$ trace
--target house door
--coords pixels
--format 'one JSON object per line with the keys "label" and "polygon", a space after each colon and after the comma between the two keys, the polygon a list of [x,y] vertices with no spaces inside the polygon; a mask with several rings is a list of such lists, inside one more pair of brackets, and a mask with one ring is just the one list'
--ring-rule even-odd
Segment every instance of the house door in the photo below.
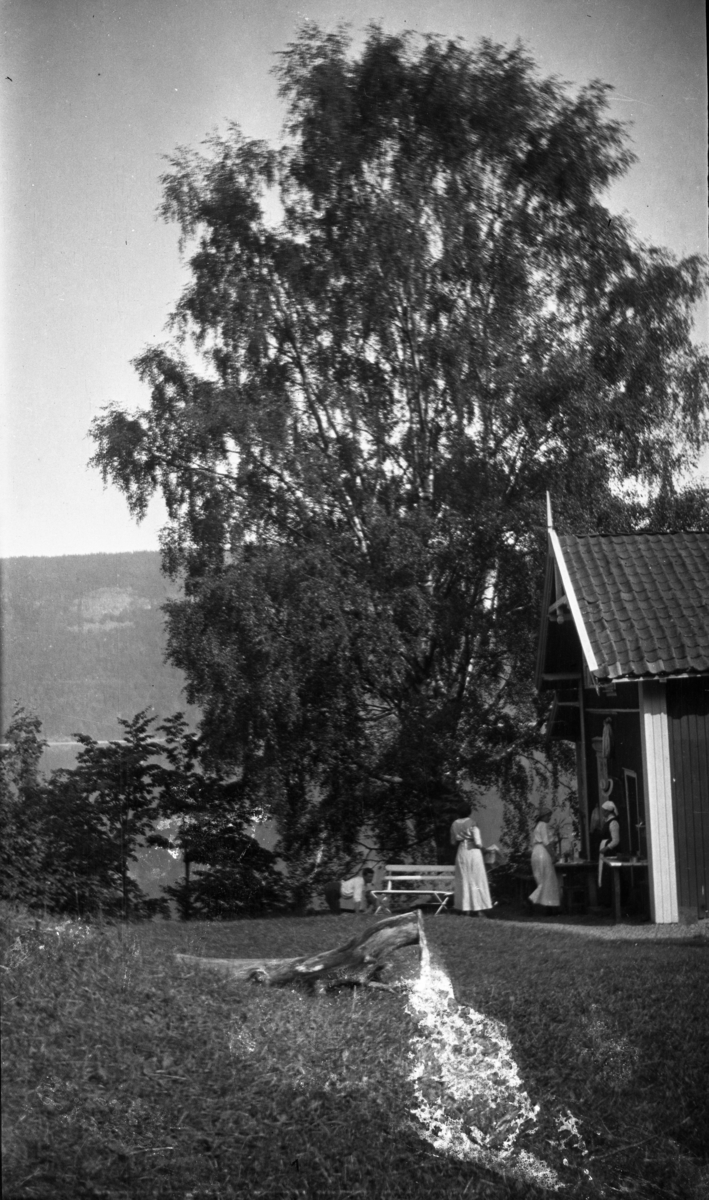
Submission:
{"label": "house door", "polygon": [[624,816],[627,829],[627,843],[631,857],[636,857],[642,860],[647,860],[647,841],[644,808],[642,797],[638,784],[637,772],[624,768],[623,773],[625,811]]}

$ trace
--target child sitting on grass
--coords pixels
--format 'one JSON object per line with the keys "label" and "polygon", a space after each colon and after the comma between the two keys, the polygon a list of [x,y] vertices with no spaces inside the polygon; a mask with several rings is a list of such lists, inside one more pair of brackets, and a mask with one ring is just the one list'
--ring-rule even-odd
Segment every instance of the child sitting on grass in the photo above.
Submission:
{"label": "child sitting on grass", "polygon": [[371,892],[374,875],[372,868],[365,868],[361,873],[349,879],[340,881],[334,881],[325,885],[324,892],[325,899],[331,912],[338,914],[342,912],[340,901],[344,899],[353,899],[355,913],[366,912],[368,908],[376,909],[376,902]]}

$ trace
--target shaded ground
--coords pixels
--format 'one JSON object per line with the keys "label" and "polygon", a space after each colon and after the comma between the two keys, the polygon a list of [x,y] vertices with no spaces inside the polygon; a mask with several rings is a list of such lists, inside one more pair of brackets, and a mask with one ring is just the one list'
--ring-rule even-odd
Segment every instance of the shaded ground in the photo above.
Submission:
{"label": "shaded ground", "polygon": [[540,917],[511,910],[495,913],[494,920],[501,920],[507,925],[548,929],[605,940],[634,941],[640,940],[675,941],[709,939],[709,918],[690,924],[665,924],[659,925],[643,920],[625,920],[617,922],[608,917],[573,915],[557,915],[549,917]]}

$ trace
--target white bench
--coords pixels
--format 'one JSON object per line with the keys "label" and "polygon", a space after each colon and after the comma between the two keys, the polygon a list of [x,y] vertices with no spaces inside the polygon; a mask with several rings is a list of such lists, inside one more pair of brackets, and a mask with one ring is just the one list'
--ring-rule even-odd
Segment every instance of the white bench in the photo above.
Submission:
{"label": "white bench", "polygon": [[410,864],[387,864],[381,882],[385,887],[371,888],[371,894],[375,897],[377,904],[375,912],[389,911],[389,905],[393,897],[416,896],[432,896],[432,902],[437,903],[436,915],[445,909],[449,900],[453,895],[454,866]]}

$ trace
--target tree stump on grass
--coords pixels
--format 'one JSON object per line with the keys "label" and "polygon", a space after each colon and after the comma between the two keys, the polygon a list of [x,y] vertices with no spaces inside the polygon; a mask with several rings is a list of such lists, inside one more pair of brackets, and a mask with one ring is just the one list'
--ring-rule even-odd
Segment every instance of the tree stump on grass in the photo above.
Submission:
{"label": "tree stump on grass", "polygon": [[377,977],[387,965],[387,956],[400,947],[421,942],[422,923],[419,915],[413,911],[382,919],[341,946],[316,955],[287,959],[214,959],[180,954],[176,957],[184,963],[223,972],[236,981],[254,980],[271,986],[299,983],[321,990],[342,986],[386,986],[377,982]]}

